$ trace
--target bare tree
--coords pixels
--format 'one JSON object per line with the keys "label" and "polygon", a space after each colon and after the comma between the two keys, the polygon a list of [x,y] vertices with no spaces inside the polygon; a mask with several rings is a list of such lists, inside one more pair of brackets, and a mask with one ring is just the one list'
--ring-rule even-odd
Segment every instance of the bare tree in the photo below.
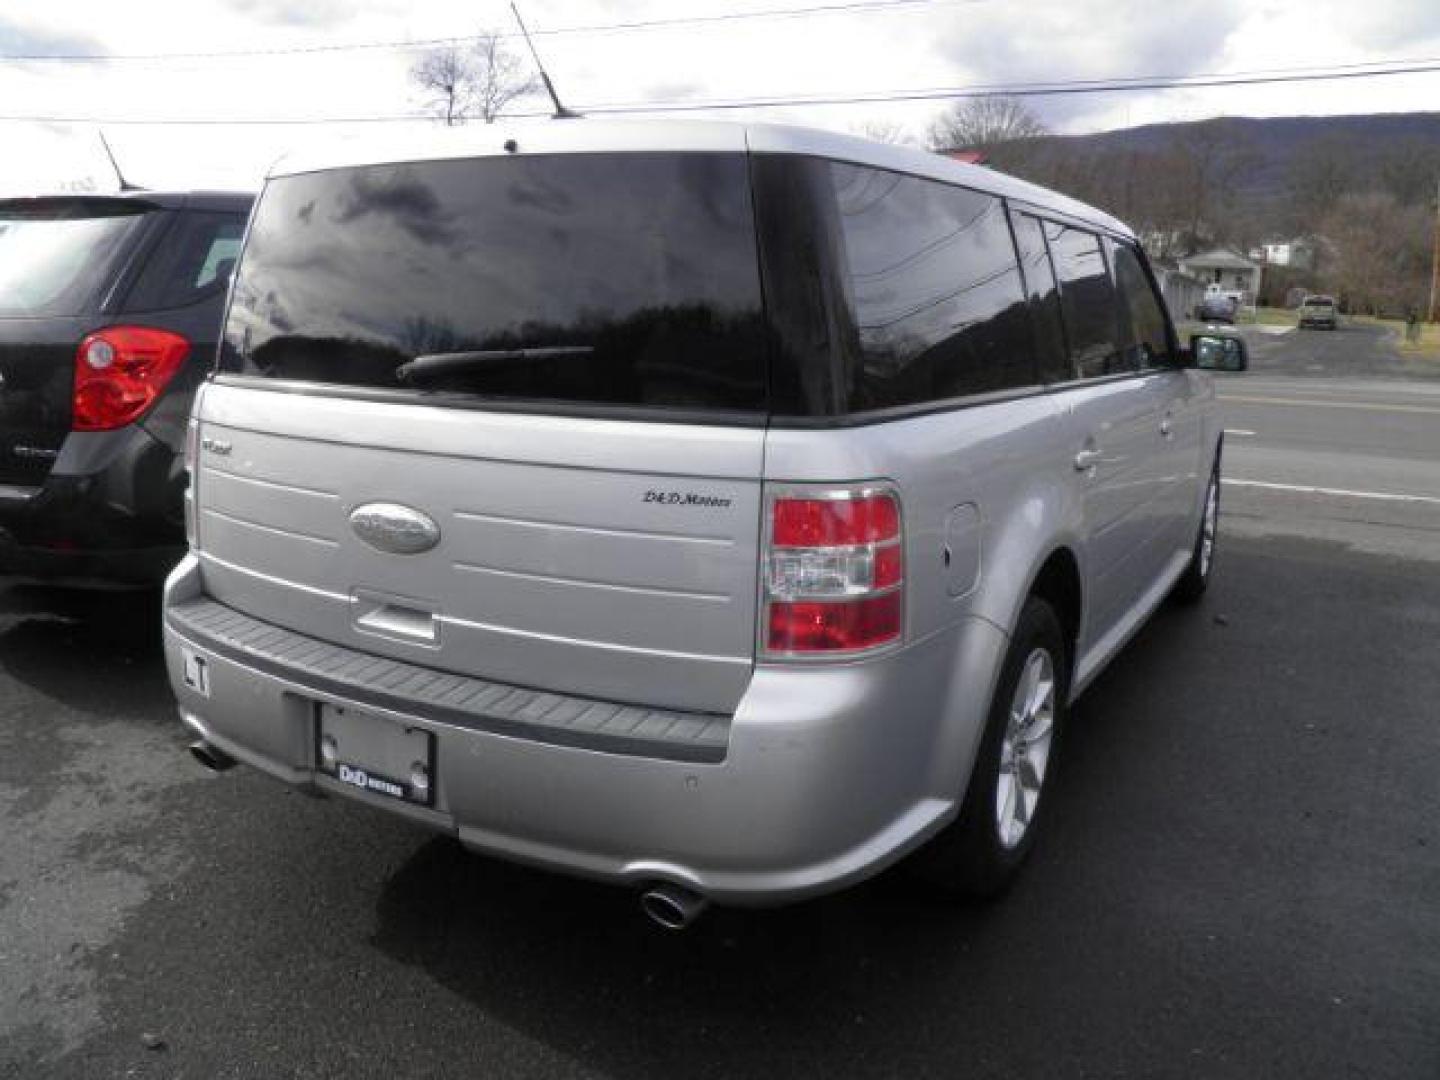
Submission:
{"label": "bare tree", "polygon": [[1380,158],[1378,171],[1381,188],[1393,196],[1402,205],[1427,205],[1434,195],[1436,178],[1440,173],[1440,149],[1434,142],[1413,138],[1398,141],[1387,147]]}
{"label": "bare tree", "polygon": [[1386,192],[1367,192],[1341,195],[1320,229],[1333,248],[1331,261],[1324,274],[1328,285],[1342,296],[1351,309],[1373,314],[1401,313],[1411,306],[1420,306],[1428,290],[1430,210],[1423,206],[1404,206]]}
{"label": "bare tree", "polygon": [[505,46],[503,39],[497,31],[487,30],[478,35],[473,45],[467,48],[454,43],[428,50],[422,54],[411,69],[411,79],[426,97],[425,108],[447,125],[457,125],[474,116],[491,123],[510,102],[533,92],[539,87],[538,78],[526,73],[523,59]]}
{"label": "bare tree", "polygon": [[492,123],[507,104],[514,100],[536,92],[540,85],[538,77],[526,71],[525,64],[520,56],[506,48],[499,34],[492,30],[481,34],[473,48],[474,70],[473,89],[477,110],[486,123]]}
{"label": "bare tree", "polygon": [[1356,148],[1353,141],[1337,134],[1311,141],[1294,158],[1288,185],[1290,224],[1299,233],[1312,233],[1330,216],[1341,199],[1360,185]]}
{"label": "bare tree", "polygon": [[1003,144],[1039,138],[1049,134],[1048,129],[1019,96],[996,95],[970,99],[954,104],[930,125],[929,136],[932,149],[989,149]]}
{"label": "bare tree", "polygon": [[1222,223],[1229,215],[1229,204],[1234,195],[1236,182],[1243,172],[1254,165],[1255,157],[1249,146],[1226,129],[1221,120],[1186,125],[1176,133],[1165,155],[1164,172],[1168,174],[1171,205],[1167,208],[1168,216],[1188,233],[1187,246],[1193,248],[1208,240],[1226,239],[1220,235]]}
{"label": "bare tree", "polygon": [[448,126],[462,123],[472,107],[471,96],[472,67],[468,54],[458,46],[452,44],[425,51],[417,60],[410,71],[410,78],[426,96],[424,107]]}

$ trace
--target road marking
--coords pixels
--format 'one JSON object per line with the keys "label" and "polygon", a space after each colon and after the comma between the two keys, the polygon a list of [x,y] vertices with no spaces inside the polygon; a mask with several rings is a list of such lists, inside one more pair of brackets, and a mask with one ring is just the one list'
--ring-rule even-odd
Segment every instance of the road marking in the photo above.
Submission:
{"label": "road marking", "polygon": [[1325,408],[1354,409],[1374,411],[1440,415],[1440,407],[1398,405],[1282,398],[1218,395],[1218,399],[1225,402],[1302,406]]}
{"label": "road marking", "polygon": [[1302,485],[1297,485],[1224,477],[1221,482],[1226,485],[1277,490],[1320,495],[1440,505],[1440,497],[1384,492],[1361,491]]}
{"label": "road marking", "polygon": [[1226,435],[1243,436],[1252,436],[1256,435],[1256,432],[1252,430],[1240,429],[1232,429],[1228,428],[1223,430]]}

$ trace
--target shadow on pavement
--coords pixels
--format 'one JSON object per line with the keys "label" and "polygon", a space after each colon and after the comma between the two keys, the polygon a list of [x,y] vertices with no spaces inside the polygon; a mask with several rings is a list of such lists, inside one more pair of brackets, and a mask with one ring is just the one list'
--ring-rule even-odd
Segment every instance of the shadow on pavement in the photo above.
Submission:
{"label": "shadow on pavement", "polygon": [[[1113,862],[1099,873],[1067,857],[1075,835],[1096,828],[1080,801],[1129,772],[1109,755],[1137,719],[1123,670],[1098,682],[1083,702],[1067,751],[1073,759],[1053,794],[1058,814],[1032,864],[1004,899],[990,905],[966,903],[934,892],[899,868],[851,890],[790,907],[755,911],[713,907],[683,934],[662,930],[641,916],[635,892],[542,873],[472,854],[449,838],[426,842],[385,881],[377,905],[378,927],[372,943],[391,958],[412,966],[486,1015],[603,1074],[632,1077],[715,1076],[768,1075],[922,1075],[954,1068],[976,1076],[1054,1064],[1056,1048],[1037,1036],[1035,1011],[1065,1014],[1071,1047],[1090,1041],[1076,1017],[1123,986],[1109,974],[1116,930],[1107,909],[1116,900]],[[1214,627],[1199,612],[1165,609],[1133,642],[1131,657],[1162,663]]]}
{"label": "shadow on pavement", "polygon": [[159,592],[104,592],[24,585],[0,589],[0,671],[52,699],[79,710],[107,715],[141,715],[151,710],[167,696],[160,631]]}
{"label": "shadow on pavement", "polygon": [[[1014,922],[1020,912],[938,903],[897,874],[843,894],[783,909],[765,911],[711,910],[684,934],[661,930],[640,915],[636,895],[626,890],[577,882],[484,859],[443,838],[426,844],[390,879],[379,901],[376,945],[396,960],[423,968],[435,981],[507,1024],[605,1073],[632,1075],[747,1075],[762,1061],[776,1075],[830,1071],[866,1056],[895,1062],[908,1056],[907,1045],[936,1020],[934,993],[969,962],[992,969],[999,938],[985,930],[992,919]],[[959,1009],[945,1020],[959,1039],[976,1016]],[[998,1033],[990,1016],[987,1041]]]}

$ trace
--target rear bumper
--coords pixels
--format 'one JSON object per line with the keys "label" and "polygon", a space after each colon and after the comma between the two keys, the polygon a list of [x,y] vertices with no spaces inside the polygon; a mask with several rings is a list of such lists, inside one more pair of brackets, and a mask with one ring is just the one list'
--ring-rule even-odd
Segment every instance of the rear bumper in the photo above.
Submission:
{"label": "rear bumper", "polygon": [[0,577],[83,586],[116,586],[152,587],[161,583],[184,555],[184,546],[131,549],[113,549],[89,551],[22,545],[9,533],[0,528]]}
{"label": "rear bumper", "polygon": [[159,585],[184,554],[183,497],[183,467],[171,449],[136,424],[114,432],[71,434],[45,483],[30,489],[0,488],[0,575],[99,584]]}
{"label": "rear bumper", "polygon": [[[777,904],[842,887],[880,870],[928,838],[954,816],[963,793],[1005,641],[998,629],[978,620],[961,623],[882,660],[832,667],[760,666],[731,718],[722,760],[689,761],[561,744],[463,724],[418,701],[402,709],[336,694],[299,667],[289,674],[188,638],[168,612],[204,593],[198,561],[186,557],[167,584],[165,655],[182,716],[192,730],[235,758],[291,783],[356,798],[449,833],[479,851],[538,866],[634,886],[663,880],[683,884],[724,903]],[[387,800],[333,780],[314,769],[315,719],[320,702],[343,706],[432,732],[436,742],[435,807],[427,809]],[[207,662],[208,697],[185,685],[181,650],[195,651]]]}

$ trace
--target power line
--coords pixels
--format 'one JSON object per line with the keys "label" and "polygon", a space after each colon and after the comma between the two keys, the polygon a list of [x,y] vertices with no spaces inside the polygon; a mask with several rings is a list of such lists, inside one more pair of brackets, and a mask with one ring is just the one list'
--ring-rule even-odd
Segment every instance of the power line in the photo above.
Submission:
{"label": "power line", "polygon": [[1024,97],[1064,96],[1080,94],[1314,82],[1440,72],[1440,58],[1379,70],[1337,69],[1299,73],[1238,73],[1171,77],[1126,77],[1117,79],[961,88],[942,88],[837,96],[800,96],[719,100],[661,104],[629,103],[583,105],[586,113],[619,115],[652,112],[685,112],[758,108],[880,103],[932,100],[957,100],[1005,96]]}
{"label": "power line", "polygon": [[[767,108],[892,103],[929,100],[959,100],[1003,96],[1025,97],[1274,84],[1302,83],[1440,72],[1440,57],[1376,70],[1347,64],[1324,70],[1295,69],[1210,74],[1189,76],[1140,76],[1030,84],[1001,84],[964,88],[937,88],[844,95],[783,96],[670,103],[660,102],[619,102],[577,106],[591,115],[698,112]],[[25,122],[67,124],[91,123],[119,126],[275,126],[412,122],[434,119],[428,112],[375,116],[292,117],[288,118],[188,118],[180,117],[145,119],[84,116],[26,116],[0,115],[0,122]],[[504,114],[507,119],[546,117],[548,112],[529,111]]]}
{"label": "power line", "polygon": [[[691,16],[683,16],[601,24],[584,24],[532,30],[533,37],[650,31],[686,25],[693,26],[759,19],[776,19],[876,12],[898,9],[917,9],[945,4],[978,4],[991,0],[853,0],[846,2]],[[116,54],[0,54],[0,62],[51,63],[162,62],[176,60],[217,60],[240,58],[299,56],[357,51],[412,50],[465,44],[480,40],[487,35],[476,34],[445,37],[245,50]],[[520,37],[516,32],[500,32],[494,36],[504,39]]]}
{"label": "power line", "polygon": [[[1375,69],[1374,74],[1388,74],[1387,69],[1400,65],[1440,65],[1440,56],[1407,57],[1358,62],[1260,68],[1236,72],[1198,73],[1191,75],[1158,75],[1117,76],[1106,78],[1057,80],[1018,85],[1039,87],[1050,86],[1062,87],[1096,85],[1122,85],[1135,82],[1170,81],[1233,77],[1250,77],[1314,73],[1324,75],[1366,69]],[[1006,92],[1017,84],[976,84],[970,90]]]}

